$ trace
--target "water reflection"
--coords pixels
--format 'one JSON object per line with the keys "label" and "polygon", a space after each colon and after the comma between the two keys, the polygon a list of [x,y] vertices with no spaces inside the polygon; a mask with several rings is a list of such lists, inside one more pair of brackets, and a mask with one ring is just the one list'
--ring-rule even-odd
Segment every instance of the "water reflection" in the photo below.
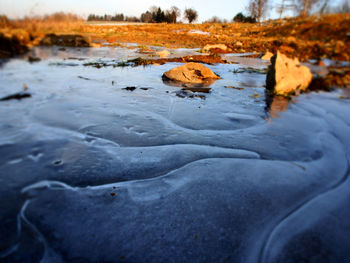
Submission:
{"label": "water reflection", "polygon": [[270,106],[269,113],[272,118],[277,118],[281,116],[279,115],[281,112],[285,112],[288,108],[288,107],[290,100],[288,98],[280,96],[275,96],[272,101],[271,105]]}

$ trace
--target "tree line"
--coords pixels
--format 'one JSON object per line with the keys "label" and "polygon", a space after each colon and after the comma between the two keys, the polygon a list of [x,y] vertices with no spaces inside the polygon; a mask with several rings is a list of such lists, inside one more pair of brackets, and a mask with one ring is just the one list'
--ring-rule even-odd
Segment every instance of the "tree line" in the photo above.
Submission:
{"label": "tree line", "polygon": [[[181,11],[178,7],[174,6],[167,10],[162,10],[160,7],[152,6],[146,12],[142,13],[140,17],[136,17],[134,16],[130,17],[128,16],[124,16],[122,13],[118,14],[113,15],[115,16],[105,14],[101,16],[93,14],[90,14],[87,19],[89,21],[121,21],[132,22],[155,23],[177,23],[181,15]],[[186,8],[183,13],[184,18],[190,23],[196,21],[198,17],[198,12],[191,8]]]}
{"label": "tree line", "polygon": [[[280,18],[287,13],[296,16],[301,16],[303,17],[318,13],[320,14],[331,13],[350,13],[350,5],[349,0],[343,0],[337,6],[333,7],[330,0],[280,0],[276,3],[271,0],[249,0],[246,10],[247,16],[240,12],[231,20],[234,22],[253,23],[260,22],[267,17],[272,9],[276,10]],[[132,16],[125,16],[121,13],[113,16],[106,14],[102,16],[90,14],[87,19],[89,21],[121,21],[132,22],[155,23],[178,23],[181,16],[181,10],[175,6],[163,11],[160,7],[152,6],[146,12],[142,13],[140,17]],[[183,13],[183,18],[191,23],[198,19],[198,12],[192,8],[186,8]],[[216,16],[212,17],[203,23],[228,23],[229,21],[225,19],[221,19]]]}
{"label": "tree line", "polygon": [[271,6],[270,3],[271,0],[250,0],[247,7],[247,11],[250,17],[260,22],[266,17],[271,9],[275,8],[280,18],[287,12],[295,16],[299,16],[304,17],[314,14],[339,13],[350,13],[350,5],[349,0],[342,0],[338,6],[333,7],[330,0],[280,0],[275,6]]}

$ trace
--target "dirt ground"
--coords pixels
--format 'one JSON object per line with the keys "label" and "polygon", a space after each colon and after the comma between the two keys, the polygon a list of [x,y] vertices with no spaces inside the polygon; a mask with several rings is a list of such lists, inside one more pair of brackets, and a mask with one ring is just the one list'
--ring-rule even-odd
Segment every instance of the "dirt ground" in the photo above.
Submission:
{"label": "dirt ground", "polygon": [[11,37],[15,34],[22,44],[30,46],[39,44],[41,39],[48,33],[65,34],[80,34],[90,39],[95,47],[104,42],[108,42],[112,45],[119,45],[123,43],[135,43],[142,45],[164,46],[170,48],[201,48],[207,44],[226,44],[229,48],[227,52],[241,53],[248,52],[264,52],[269,51],[274,53],[278,50],[292,57],[297,57],[303,61],[310,59],[318,59],[327,58],[344,61],[350,61],[350,13],[342,15],[333,15],[317,16],[306,18],[294,18],[268,21],[261,24],[238,23],[220,24],[135,24],[128,25],[108,24],[89,24],[82,21],[73,23],[61,22],[54,22],[46,23],[38,21],[14,21],[0,27],[0,32]]}
{"label": "dirt ground", "polygon": [[350,61],[350,15],[329,15],[320,17],[312,17],[305,19],[297,18],[286,20],[279,20],[269,21],[262,24],[244,24],[240,23],[222,24],[197,24],[193,25],[183,24],[170,25],[164,24],[141,25],[123,26],[119,27],[111,26],[96,26],[86,25],[81,27],[80,31],[90,36],[93,41],[97,41],[101,38],[112,43],[119,42],[130,42],[145,45],[156,45],[168,47],[177,47],[200,48],[208,44],[226,44],[229,48],[229,52],[239,53],[250,52],[262,52],[269,51],[274,53],[278,50],[293,57],[297,57],[302,60],[328,58],[346,61]]}

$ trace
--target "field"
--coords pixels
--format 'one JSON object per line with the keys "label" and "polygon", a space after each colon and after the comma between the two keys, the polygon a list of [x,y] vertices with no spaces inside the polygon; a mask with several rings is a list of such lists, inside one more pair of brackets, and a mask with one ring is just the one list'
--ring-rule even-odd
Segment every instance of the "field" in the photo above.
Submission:
{"label": "field", "polygon": [[50,33],[62,34],[67,33],[80,34],[89,38],[95,47],[107,42],[111,45],[119,45],[125,43],[135,43],[142,45],[164,46],[170,48],[200,48],[208,44],[226,44],[229,48],[228,52],[235,53],[275,51],[279,50],[288,55],[296,57],[302,60],[327,58],[345,61],[350,61],[350,14],[330,15],[267,21],[261,24],[238,23],[220,24],[213,23],[199,24],[139,24],[87,23],[81,20],[70,20],[58,21],[52,20],[46,21],[31,19],[16,21],[4,22],[0,31],[9,36],[16,35],[22,43],[30,46],[37,45],[45,34]]}

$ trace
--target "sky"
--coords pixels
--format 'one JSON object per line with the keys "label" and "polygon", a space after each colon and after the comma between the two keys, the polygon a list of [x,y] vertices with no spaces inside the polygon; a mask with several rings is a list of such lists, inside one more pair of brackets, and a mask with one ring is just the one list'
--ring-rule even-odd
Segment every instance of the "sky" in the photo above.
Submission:
{"label": "sky", "polygon": [[[148,10],[151,5],[159,6],[163,9],[167,9],[174,5],[180,8],[182,12],[186,8],[194,8],[198,13],[199,17],[198,22],[202,22],[214,16],[231,20],[238,12],[245,12],[249,0],[163,0],[0,0],[0,14],[4,14],[11,18],[20,18],[26,15],[39,15],[48,14],[61,11],[74,13],[86,17],[91,13],[102,15],[109,14],[122,13],[127,16],[135,16],[139,17],[142,13]],[[270,17],[277,17],[271,6]],[[272,6],[274,1],[279,0],[270,0]],[[341,0],[334,0],[331,2],[337,2]]]}
{"label": "sky", "polygon": [[167,9],[172,6],[176,6],[181,9],[182,13],[185,8],[194,8],[199,13],[199,22],[203,21],[210,18],[215,15],[221,18],[232,19],[237,13],[245,10],[248,0],[171,0],[173,1],[167,0],[0,0],[0,13],[4,13],[11,18],[20,18],[26,15],[39,15],[62,11],[75,13],[84,16],[86,16],[91,13],[100,14],[98,15],[121,13],[128,16],[139,16],[144,12],[148,10],[151,5],[159,6],[163,9]]}

